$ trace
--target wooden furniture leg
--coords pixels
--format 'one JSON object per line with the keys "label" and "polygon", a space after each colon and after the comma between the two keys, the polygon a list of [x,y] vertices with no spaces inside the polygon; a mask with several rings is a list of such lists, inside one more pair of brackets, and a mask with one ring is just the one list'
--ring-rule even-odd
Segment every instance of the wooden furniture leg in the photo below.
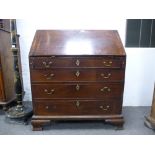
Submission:
{"label": "wooden furniture leg", "polygon": [[152,129],[155,129],[155,87],[154,85],[154,90],[153,99],[152,103],[151,112],[149,116],[145,116],[146,119],[144,123],[146,126]]}

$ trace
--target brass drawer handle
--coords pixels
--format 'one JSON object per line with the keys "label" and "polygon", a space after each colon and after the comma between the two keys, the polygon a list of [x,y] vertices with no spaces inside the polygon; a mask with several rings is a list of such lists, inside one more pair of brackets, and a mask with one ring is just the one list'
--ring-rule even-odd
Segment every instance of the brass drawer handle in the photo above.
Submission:
{"label": "brass drawer handle", "polygon": [[76,90],[79,91],[80,87],[77,83],[76,88]]}
{"label": "brass drawer handle", "polygon": [[80,62],[77,58],[76,63],[76,65],[79,66],[80,64]]}
{"label": "brass drawer handle", "polygon": [[105,88],[101,88],[100,91],[103,92],[107,91],[110,92],[112,90],[108,87],[103,87]]}
{"label": "brass drawer handle", "polygon": [[48,62],[49,63],[42,61],[44,62],[42,62],[45,67],[45,68],[49,68],[50,66],[53,62],[52,61]]}
{"label": "brass drawer handle", "polygon": [[110,107],[111,106],[106,106],[104,109],[104,106],[99,106],[99,108],[105,111],[107,111]]}
{"label": "brass drawer handle", "polygon": [[104,73],[101,73],[101,76],[105,79],[106,79],[110,78],[111,74],[112,73],[108,73],[106,76]]}
{"label": "brass drawer handle", "polygon": [[54,77],[55,74],[51,73],[52,74],[47,74],[43,75],[45,76],[47,80],[49,80],[53,77]]}
{"label": "brass drawer handle", "polygon": [[53,94],[55,90],[53,89],[52,88],[49,92],[47,89],[44,89],[44,92],[49,95]]}
{"label": "brass drawer handle", "polygon": [[110,67],[112,65],[112,61],[103,61],[104,66]]}
{"label": "brass drawer handle", "polygon": [[76,101],[76,107],[79,107],[80,106],[80,102],[78,101]]}
{"label": "brass drawer handle", "polygon": [[75,74],[77,78],[78,77],[80,76],[80,72],[78,71],[77,70]]}

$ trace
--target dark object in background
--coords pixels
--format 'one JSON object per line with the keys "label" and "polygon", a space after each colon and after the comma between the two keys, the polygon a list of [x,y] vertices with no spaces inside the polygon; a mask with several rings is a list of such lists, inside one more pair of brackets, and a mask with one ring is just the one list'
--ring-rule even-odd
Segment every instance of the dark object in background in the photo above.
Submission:
{"label": "dark object in background", "polygon": [[146,116],[145,118],[146,118],[145,122],[144,122],[146,126],[150,128],[155,130],[155,84],[154,86],[154,90],[152,104],[150,116]]}
{"label": "dark object in background", "polygon": [[[14,65],[14,61],[13,56],[11,50],[11,45],[12,47],[11,40],[11,34],[9,28],[10,30],[10,20],[8,19],[0,19],[0,105],[4,107],[2,108],[6,108],[7,105],[11,105],[9,106],[13,105],[8,103],[14,103],[11,101],[14,101],[16,99],[14,81],[14,71],[13,69]],[[22,92],[24,95],[23,84],[22,75],[21,64],[21,60],[20,53],[19,51],[17,55],[18,59],[18,63],[20,76],[21,80],[22,88]],[[19,35],[16,35],[17,41],[17,47],[20,51],[19,40]]]}
{"label": "dark object in background", "polygon": [[16,21],[15,19],[11,19],[10,22],[11,37],[10,42],[11,40],[11,45],[10,52],[12,53],[13,61],[13,66],[14,84],[14,90],[16,98],[16,105],[12,107],[9,108],[6,113],[6,118],[8,118],[16,120],[19,122],[20,119],[24,121],[30,116],[32,115],[32,108],[27,106],[24,106],[23,101],[22,84],[22,83],[20,75],[19,63],[18,54],[20,51],[17,45],[17,34],[16,25]]}
{"label": "dark object in background", "polygon": [[128,19],[127,21],[126,36],[126,47],[137,47],[137,46],[139,47],[140,30],[141,25],[141,21],[140,19],[134,20]]}
{"label": "dark object in background", "polygon": [[127,19],[126,32],[126,44],[125,42],[126,47],[155,47],[155,19]]}
{"label": "dark object in background", "polygon": [[0,29],[2,29],[10,32],[10,20],[8,19],[0,19]]}

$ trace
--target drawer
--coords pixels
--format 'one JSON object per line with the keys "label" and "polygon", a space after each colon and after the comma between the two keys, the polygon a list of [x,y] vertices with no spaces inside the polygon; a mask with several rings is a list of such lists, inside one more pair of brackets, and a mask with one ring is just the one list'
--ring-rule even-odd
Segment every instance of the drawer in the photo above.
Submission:
{"label": "drawer", "polygon": [[120,100],[110,101],[112,100],[107,101],[99,100],[55,100],[49,101],[43,100],[45,101],[34,101],[33,106],[35,116],[36,115],[49,115],[47,116],[54,115],[104,115],[109,114],[107,115],[113,114],[117,114],[121,113],[121,104],[122,104]]}
{"label": "drawer", "polygon": [[50,82],[65,81],[69,82],[70,81],[85,81],[83,82],[90,81],[123,81],[124,79],[124,70],[120,69],[89,69],[91,68],[85,69],[78,68],[76,69],[59,69],[59,68],[57,69],[39,70],[32,70],[31,73],[31,78],[32,82]]}
{"label": "drawer", "polygon": [[90,99],[100,98],[119,97],[121,97],[123,92],[123,83],[66,83],[62,84],[58,83],[59,84],[32,84],[32,95],[34,99],[48,99],[53,98],[51,99],[58,98],[92,98]]}
{"label": "drawer", "polygon": [[30,57],[30,68],[33,69],[40,69],[57,68],[65,68],[65,67],[70,68],[91,67],[110,68],[121,68],[124,64],[125,66],[125,58],[124,61],[122,57],[103,57],[78,57],[74,56],[76,57]]}

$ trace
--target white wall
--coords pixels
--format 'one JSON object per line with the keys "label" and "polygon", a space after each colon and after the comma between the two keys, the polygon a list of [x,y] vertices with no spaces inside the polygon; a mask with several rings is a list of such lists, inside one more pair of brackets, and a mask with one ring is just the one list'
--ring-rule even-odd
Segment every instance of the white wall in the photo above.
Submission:
{"label": "white wall", "polygon": [[[17,28],[20,35],[20,40],[21,52],[23,72],[24,87],[26,94],[24,100],[29,101],[31,100],[31,96],[30,83],[29,73],[28,56],[30,48],[36,29],[116,29],[118,30],[123,43],[124,45],[125,39],[125,33],[126,19],[114,19],[90,18],[71,18],[67,20],[63,19],[64,18],[44,19],[42,18],[41,20],[39,19],[34,20],[34,19],[17,20]],[[124,106],[140,106],[151,105],[152,101],[153,87],[155,80],[155,48],[126,48],[127,57],[126,72],[125,86],[124,95]]]}

